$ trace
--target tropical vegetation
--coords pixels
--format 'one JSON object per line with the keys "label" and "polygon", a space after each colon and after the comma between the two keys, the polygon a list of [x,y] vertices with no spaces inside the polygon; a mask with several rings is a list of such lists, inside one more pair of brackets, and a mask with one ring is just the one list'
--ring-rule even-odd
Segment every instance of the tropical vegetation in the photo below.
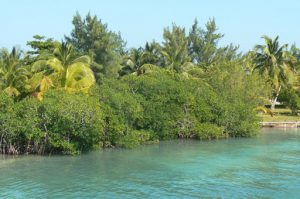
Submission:
{"label": "tropical vegetation", "polygon": [[273,114],[276,104],[280,102],[279,106],[291,109],[290,113],[297,116],[300,104],[299,81],[298,73],[300,60],[300,51],[294,44],[289,48],[287,44],[280,45],[278,36],[274,39],[263,35],[264,43],[256,46],[249,52],[240,52],[239,47],[232,44],[223,47],[218,44],[224,35],[219,32],[214,19],[209,20],[203,29],[196,19],[189,31],[175,24],[163,30],[163,39],[162,43],[155,41],[147,42],[144,47],[128,49],[120,33],[116,33],[108,29],[108,26],[95,16],[82,17],[77,13],[73,19],[74,30],[60,42],[44,36],[36,35],[27,44],[30,49],[26,52],[14,47],[11,51],[4,48],[0,51],[0,153],[11,154],[77,154],[86,151],[110,147],[134,148],[142,144],[156,143],[160,140],[177,139],[195,139],[199,140],[222,139],[229,137],[247,137],[255,135],[259,132],[261,117],[259,113],[263,112]]}

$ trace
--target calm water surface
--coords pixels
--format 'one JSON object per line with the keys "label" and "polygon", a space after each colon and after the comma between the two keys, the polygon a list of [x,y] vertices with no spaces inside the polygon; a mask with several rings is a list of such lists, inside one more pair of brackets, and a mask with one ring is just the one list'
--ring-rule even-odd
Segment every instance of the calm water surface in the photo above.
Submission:
{"label": "calm water surface", "polygon": [[0,198],[204,198],[208,197],[213,198],[300,198],[300,130],[286,130],[267,129],[259,136],[254,138],[240,139],[232,139],[206,142],[190,141],[177,141],[163,142],[158,145],[146,146],[132,150],[107,150],[99,152],[94,152],[76,157],[54,156],[49,157],[25,156],[15,158],[0,156]]}

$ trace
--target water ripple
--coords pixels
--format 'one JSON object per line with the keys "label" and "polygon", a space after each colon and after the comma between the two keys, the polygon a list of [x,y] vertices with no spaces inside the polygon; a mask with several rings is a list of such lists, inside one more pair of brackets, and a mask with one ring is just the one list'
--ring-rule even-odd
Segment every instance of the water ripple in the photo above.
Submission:
{"label": "water ripple", "polygon": [[75,157],[56,156],[48,157],[33,156],[17,157],[0,157],[0,198],[140,198],[297,198],[300,194],[300,131],[283,132],[276,129],[265,133],[258,137],[249,139],[232,139],[208,142],[186,141],[179,141],[163,142],[159,145],[147,146],[132,150],[106,150],[99,152],[95,152]]}

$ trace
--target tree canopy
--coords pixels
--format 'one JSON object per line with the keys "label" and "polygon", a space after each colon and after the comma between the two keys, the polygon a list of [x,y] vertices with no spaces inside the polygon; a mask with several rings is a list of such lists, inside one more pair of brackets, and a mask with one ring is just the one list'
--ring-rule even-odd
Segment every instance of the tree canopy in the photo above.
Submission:
{"label": "tree canopy", "polygon": [[202,28],[196,19],[189,30],[174,23],[169,27],[163,29],[162,42],[151,41],[142,46],[128,49],[120,34],[108,29],[108,25],[89,13],[84,18],[77,13],[73,19],[73,30],[61,41],[38,35],[33,36],[33,40],[26,42],[30,50],[24,51],[14,47],[10,52],[6,48],[0,50],[0,153],[13,154],[31,153],[36,154],[54,153],[75,154],[85,151],[108,147],[120,147],[131,148],[148,143],[156,143],[160,140],[180,138],[204,140],[232,137],[246,137],[254,135],[258,132],[260,119],[260,110],[273,114],[276,102],[280,101],[281,105],[290,108],[295,116],[300,108],[300,82],[298,74],[300,63],[300,50],[293,44],[289,49],[287,44],[280,45],[278,36],[273,39],[263,35],[264,43],[245,53],[239,52],[239,47],[233,44],[222,46],[218,45],[224,36],[218,29],[214,18],[210,19]]}
{"label": "tree canopy", "polygon": [[101,21],[97,16],[93,16],[89,13],[85,18],[82,18],[78,12],[74,17],[72,22],[74,26],[70,36],[65,36],[66,41],[74,45],[75,49],[80,53],[89,55],[93,61],[92,65],[92,69],[94,72],[97,80],[99,80],[102,75],[114,77],[118,77],[118,72],[121,67],[121,55],[123,54],[124,50],[125,43],[121,37],[121,35],[112,31],[108,30],[108,26]]}

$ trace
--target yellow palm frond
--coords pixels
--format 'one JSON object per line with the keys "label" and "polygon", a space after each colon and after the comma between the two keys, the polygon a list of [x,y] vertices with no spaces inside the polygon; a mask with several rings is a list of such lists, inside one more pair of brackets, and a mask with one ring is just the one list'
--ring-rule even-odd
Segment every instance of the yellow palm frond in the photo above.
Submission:
{"label": "yellow palm frond", "polygon": [[77,90],[88,89],[94,84],[95,84],[95,78],[93,72],[90,68],[85,65],[87,64],[79,63],[75,63],[68,67],[68,69],[66,75],[66,81],[65,88],[68,89],[73,89]]}
{"label": "yellow palm frond", "polygon": [[49,59],[47,62],[47,66],[48,65],[57,72],[61,72],[65,71],[65,69],[60,60],[56,58],[52,58],[53,59]]}

